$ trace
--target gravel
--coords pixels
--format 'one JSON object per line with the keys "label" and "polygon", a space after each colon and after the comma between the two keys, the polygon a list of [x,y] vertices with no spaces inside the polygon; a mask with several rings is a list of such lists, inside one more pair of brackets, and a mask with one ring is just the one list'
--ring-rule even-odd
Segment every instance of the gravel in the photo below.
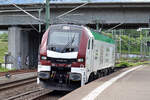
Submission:
{"label": "gravel", "polygon": [[4,75],[8,73],[11,75],[19,74],[32,72],[37,72],[37,70],[36,69],[32,70],[27,69],[25,70],[14,70],[6,72],[0,72],[0,77],[2,76],[6,76]]}

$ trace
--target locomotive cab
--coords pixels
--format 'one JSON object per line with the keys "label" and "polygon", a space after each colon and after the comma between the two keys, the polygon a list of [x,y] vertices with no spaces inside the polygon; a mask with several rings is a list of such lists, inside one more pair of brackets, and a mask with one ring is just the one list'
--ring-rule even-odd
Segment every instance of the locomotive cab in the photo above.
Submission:
{"label": "locomotive cab", "polygon": [[40,54],[40,63],[38,67],[38,83],[42,84],[44,87],[55,90],[72,90],[84,84],[83,79],[84,77],[84,82],[85,80],[85,78],[83,74],[85,74],[85,68],[84,70],[85,64],[85,52],[80,52],[84,50],[81,49],[86,49],[86,43],[83,47],[85,46],[85,48],[81,48],[81,47],[83,44],[81,43],[82,39],[81,39],[83,31],[81,26],[71,25],[52,25],[44,35],[46,35],[42,37],[45,38],[42,40]]}
{"label": "locomotive cab", "polygon": [[110,38],[100,33],[95,32],[84,26],[65,24],[59,24],[57,25],[51,25],[48,29],[44,34],[42,40],[40,48],[40,62],[38,66],[38,78],[37,82],[46,88],[48,88],[52,90],[61,90],[70,91],[76,89],[76,88],[84,85],[85,83],[90,82],[96,77],[98,77],[110,72],[113,68],[115,63],[115,41]]}

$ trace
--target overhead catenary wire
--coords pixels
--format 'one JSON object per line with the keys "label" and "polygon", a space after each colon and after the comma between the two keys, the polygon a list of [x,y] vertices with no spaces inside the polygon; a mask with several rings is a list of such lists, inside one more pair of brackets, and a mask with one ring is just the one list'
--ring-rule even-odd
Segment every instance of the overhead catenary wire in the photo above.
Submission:
{"label": "overhead catenary wire", "polygon": [[[13,3],[9,0],[7,0],[7,1],[17,8],[22,11],[26,14],[33,18],[34,19],[40,22],[46,23],[46,22],[36,17],[25,10],[20,7],[14,3]],[[55,18],[59,18],[68,14],[84,6],[88,4],[89,2],[89,0],[88,1],[88,2],[86,2],[83,4],[69,11],[58,16]]]}
{"label": "overhead catenary wire", "polygon": [[[7,1],[17,8],[21,11],[22,11],[29,16],[38,21],[43,23],[47,23],[46,22],[38,18],[27,11],[23,9],[14,3],[13,3],[9,0],[7,0]],[[61,19],[62,21],[61,17],[62,17],[80,8],[88,4],[89,2],[90,4],[90,0],[86,0],[88,1],[76,7],[71,10],[64,13],[56,17],[56,19]],[[65,21],[64,20],[64,22],[65,22]],[[77,22],[77,21],[76,20],[76,22]],[[50,23],[49,22],[49,24],[50,24]]]}
{"label": "overhead catenary wire", "polygon": [[[41,23],[41,22],[45,23],[45,21],[43,21],[40,19],[31,14],[25,10],[18,6],[14,3],[10,2],[12,1],[6,0],[21,11],[23,12],[34,19]],[[39,32],[31,23],[30,25],[31,27],[39,33]],[[41,9],[43,9],[42,7]]]}
{"label": "overhead catenary wire", "polygon": [[34,24],[30,24],[30,25],[36,32],[41,33],[37,30],[39,29],[37,29],[32,25]]}
{"label": "overhead catenary wire", "polygon": [[55,18],[59,18],[68,14],[84,6],[88,4],[90,2],[87,2],[83,4],[69,11],[58,16]]}
{"label": "overhead catenary wire", "polygon": [[9,0],[7,0],[7,1],[17,8],[22,11],[26,14],[28,15],[34,19],[40,22],[46,23],[44,22],[46,21],[43,21],[40,19],[31,14],[25,10],[18,6],[14,3],[13,3]]}
{"label": "overhead catenary wire", "polygon": [[22,11],[34,19],[38,21],[42,21],[40,19],[34,16],[20,7],[13,3],[12,5],[14,5],[14,6]]}
{"label": "overhead catenary wire", "polygon": [[110,31],[124,24],[125,23],[121,23],[105,31],[106,32]]}

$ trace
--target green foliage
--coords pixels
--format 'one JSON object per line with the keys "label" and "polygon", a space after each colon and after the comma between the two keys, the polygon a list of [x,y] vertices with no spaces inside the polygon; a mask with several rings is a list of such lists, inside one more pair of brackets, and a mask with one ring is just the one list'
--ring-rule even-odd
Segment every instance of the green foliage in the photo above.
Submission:
{"label": "green foliage", "polygon": [[[128,54],[126,53],[135,54],[140,54],[141,40],[142,38],[142,48],[145,49],[143,48],[147,46],[143,45],[146,44],[146,40],[149,41],[150,41],[150,37],[149,35],[146,39],[146,36],[147,30],[142,31],[142,34],[140,38],[140,32],[136,32],[138,31],[135,29],[125,29],[127,30],[124,30],[120,31],[122,30],[117,30],[113,31],[113,34],[111,31],[108,33],[102,32],[102,34],[106,35],[111,38],[112,38],[116,41],[117,51],[118,53],[120,50],[120,42],[121,44],[121,53],[123,53]],[[147,50],[148,51],[148,48],[146,48]],[[148,52],[146,53],[148,54]]]}
{"label": "green foliage", "polygon": [[8,50],[8,34],[6,33],[2,33],[4,34],[0,34],[0,63],[4,63],[4,60],[5,52],[9,51]]}
{"label": "green foliage", "polygon": [[[123,53],[129,53],[126,51],[130,50],[130,53],[135,54],[139,54],[140,50],[140,38],[138,37],[139,38],[131,37],[130,37],[126,35],[122,35],[121,38],[121,44],[122,44],[121,49]],[[118,47],[118,51],[120,49],[119,46],[118,45]],[[120,42],[118,42],[118,44],[119,45],[120,45]],[[119,39],[117,40],[120,40],[120,36]]]}
{"label": "green foliage", "polygon": [[5,52],[9,51],[8,50],[8,43],[6,42],[0,42],[0,63],[4,63],[4,60]]}
{"label": "green foliage", "polygon": [[125,35],[130,35],[134,37],[136,37],[140,36],[140,32],[139,32],[135,29],[126,29],[124,32]]}
{"label": "green foliage", "polygon": [[128,61],[124,59],[125,60],[121,59],[121,60],[117,65],[116,63],[116,67],[128,67],[141,65],[148,64],[150,64],[150,61],[141,61],[138,59],[133,59],[131,60],[130,58],[130,62],[126,62]]}
{"label": "green foliage", "polygon": [[144,61],[140,62],[141,61],[138,62],[134,63],[136,62],[131,62],[130,65],[132,66],[136,66],[146,64],[150,64],[150,61]]}
{"label": "green foliage", "polygon": [[0,67],[0,72],[8,72],[10,70]]}
{"label": "green foliage", "polygon": [[8,34],[6,33],[2,33],[4,34],[0,34],[0,38],[1,42],[8,42]]}
{"label": "green foliage", "polygon": [[129,67],[131,65],[127,62],[126,61],[122,62],[118,63],[120,64],[116,64],[116,67]]}

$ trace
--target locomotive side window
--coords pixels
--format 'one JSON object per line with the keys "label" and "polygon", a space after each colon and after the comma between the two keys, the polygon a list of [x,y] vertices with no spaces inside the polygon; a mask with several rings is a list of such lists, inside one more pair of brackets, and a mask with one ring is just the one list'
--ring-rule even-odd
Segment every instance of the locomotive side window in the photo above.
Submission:
{"label": "locomotive side window", "polygon": [[92,38],[92,50],[94,45],[94,40]]}
{"label": "locomotive side window", "polygon": [[90,49],[90,40],[89,38],[88,45],[88,49]]}

